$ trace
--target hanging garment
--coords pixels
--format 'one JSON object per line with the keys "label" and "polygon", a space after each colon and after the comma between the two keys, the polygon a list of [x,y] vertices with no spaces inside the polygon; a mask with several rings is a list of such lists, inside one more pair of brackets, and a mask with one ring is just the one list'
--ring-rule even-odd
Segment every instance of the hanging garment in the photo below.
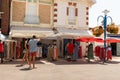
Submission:
{"label": "hanging garment", "polygon": [[107,60],[110,60],[108,59],[112,60],[112,52],[110,47],[108,47],[107,50]]}
{"label": "hanging garment", "polygon": [[100,55],[99,56],[100,60],[103,60],[106,56],[105,55],[105,51],[104,47],[101,47],[100,50]]}
{"label": "hanging garment", "polygon": [[82,46],[80,46],[79,49],[79,58],[82,58]]}
{"label": "hanging garment", "polygon": [[38,47],[38,51],[37,54],[38,52],[37,57],[42,57],[42,47]]}
{"label": "hanging garment", "polygon": [[16,50],[16,57],[17,59],[20,58],[20,51],[21,53],[20,48],[20,42],[17,41]]}
{"label": "hanging garment", "polygon": [[70,43],[69,43],[67,47],[68,54],[73,54],[74,50],[74,44]]}
{"label": "hanging garment", "polygon": [[99,57],[100,53],[100,46],[96,46],[95,49],[95,56],[98,57]]}
{"label": "hanging garment", "polygon": [[42,48],[42,57],[45,58],[46,58],[48,53],[48,49],[47,45],[43,45]]}
{"label": "hanging garment", "polygon": [[79,47],[79,43],[75,42],[74,50],[73,55],[73,60],[79,59],[78,58]]}
{"label": "hanging garment", "polygon": [[93,44],[90,44],[88,47],[88,58],[90,59],[94,59],[93,52]]}
{"label": "hanging garment", "polygon": [[7,58],[7,42],[4,42],[4,57]]}
{"label": "hanging garment", "polygon": [[58,60],[58,49],[55,45],[54,48],[54,60]]}
{"label": "hanging garment", "polygon": [[10,55],[10,42],[7,42],[7,59],[9,59]]}
{"label": "hanging garment", "polygon": [[1,63],[3,63],[4,53],[4,46],[3,42],[0,42],[0,53]]}

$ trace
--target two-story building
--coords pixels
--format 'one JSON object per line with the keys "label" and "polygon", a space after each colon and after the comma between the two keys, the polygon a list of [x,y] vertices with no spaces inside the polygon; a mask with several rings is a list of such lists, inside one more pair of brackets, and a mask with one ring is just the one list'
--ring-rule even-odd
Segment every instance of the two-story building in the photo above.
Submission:
{"label": "two-story building", "polygon": [[[20,39],[28,37],[28,38],[32,36],[32,35],[36,35],[37,37],[42,38],[49,43],[49,39],[56,39],[59,50],[60,56],[63,56],[64,51],[64,47],[67,43],[69,38],[70,39],[75,39],[76,37],[87,36],[91,36],[88,31],[89,19],[89,9],[95,2],[95,0],[11,0],[10,5],[11,6],[9,10],[10,10],[10,13],[8,13],[10,16],[10,27],[5,28],[9,31],[9,37],[12,38],[16,39],[18,38]],[[9,22],[8,20],[7,22]],[[82,43],[81,45],[83,45]],[[6,1],[8,0],[5,0]]]}

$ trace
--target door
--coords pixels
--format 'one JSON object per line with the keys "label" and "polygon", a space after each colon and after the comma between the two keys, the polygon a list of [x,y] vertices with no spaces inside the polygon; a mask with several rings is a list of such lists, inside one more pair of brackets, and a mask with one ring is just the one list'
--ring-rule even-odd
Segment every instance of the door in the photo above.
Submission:
{"label": "door", "polygon": [[117,55],[117,52],[116,54],[117,50],[116,43],[111,43],[112,53],[112,55]]}

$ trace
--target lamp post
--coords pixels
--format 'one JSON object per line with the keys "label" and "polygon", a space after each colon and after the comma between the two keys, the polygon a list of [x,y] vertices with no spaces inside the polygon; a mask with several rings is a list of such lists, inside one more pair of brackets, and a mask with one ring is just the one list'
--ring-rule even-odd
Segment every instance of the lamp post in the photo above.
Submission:
{"label": "lamp post", "polygon": [[110,16],[106,16],[108,15],[106,14],[110,12],[108,10],[104,10],[104,12],[103,10],[104,16],[100,15],[100,16],[99,15],[97,20],[98,22],[100,17],[104,20],[103,21],[104,33],[104,46],[105,52],[104,50],[105,55],[104,53],[103,63],[104,62],[106,61],[106,47],[107,49],[106,42],[106,34],[107,24],[107,20],[109,17],[112,23],[112,18]]}

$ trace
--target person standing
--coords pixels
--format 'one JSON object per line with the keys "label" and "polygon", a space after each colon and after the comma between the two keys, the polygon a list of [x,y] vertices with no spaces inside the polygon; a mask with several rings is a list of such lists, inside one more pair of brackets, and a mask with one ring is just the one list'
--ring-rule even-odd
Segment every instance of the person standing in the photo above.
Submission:
{"label": "person standing", "polygon": [[38,40],[37,40],[35,35],[33,35],[32,39],[30,39],[28,43],[29,45],[29,50],[30,54],[29,52],[30,56],[29,63],[29,67],[31,70],[31,64],[33,64],[33,68],[35,68],[35,60],[37,52],[38,47],[37,46]]}
{"label": "person standing", "polygon": [[5,62],[3,61],[4,55],[4,45],[2,41],[0,39],[0,51],[1,63]]}
{"label": "person standing", "polygon": [[23,62],[26,61],[27,61],[27,64],[29,64],[28,55],[29,50],[28,39],[25,39],[24,44],[24,48],[23,52],[24,54],[22,59],[22,63],[21,66],[23,66]]}

